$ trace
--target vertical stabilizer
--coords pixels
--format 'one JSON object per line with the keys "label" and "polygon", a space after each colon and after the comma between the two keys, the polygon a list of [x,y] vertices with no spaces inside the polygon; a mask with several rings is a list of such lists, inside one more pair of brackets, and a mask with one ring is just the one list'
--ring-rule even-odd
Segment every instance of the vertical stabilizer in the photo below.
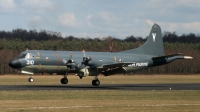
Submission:
{"label": "vertical stabilizer", "polygon": [[125,53],[129,53],[142,54],[153,55],[157,56],[161,56],[165,55],[164,50],[163,41],[162,37],[161,30],[160,26],[157,24],[155,24],[153,25],[147,40],[142,46],[135,49],[128,50],[124,51],[121,52]]}

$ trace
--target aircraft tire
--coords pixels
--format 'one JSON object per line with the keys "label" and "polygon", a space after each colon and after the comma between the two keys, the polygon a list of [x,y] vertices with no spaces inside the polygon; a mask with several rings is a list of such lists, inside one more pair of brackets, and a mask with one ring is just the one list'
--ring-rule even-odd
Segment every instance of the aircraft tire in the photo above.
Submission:
{"label": "aircraft tire", "polygon": [[63,78],[60,80],[61,84],[67,84],[68,83],[68,79],[67,78]]}
{"label": "aircraft tire", "polygon": [[93,80],[92,83],[93,86],[99,86],[100,85],[100,81],[98,80]]}
{"label": "aircraft tire", "polygon": [[33,78],[29,78],[28,81],[29,82],[33,82],[35,80]]}

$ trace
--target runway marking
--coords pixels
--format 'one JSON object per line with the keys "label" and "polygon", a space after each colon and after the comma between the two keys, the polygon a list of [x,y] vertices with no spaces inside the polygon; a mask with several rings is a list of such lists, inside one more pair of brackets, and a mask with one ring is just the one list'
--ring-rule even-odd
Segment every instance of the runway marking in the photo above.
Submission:
{"label": "runway marking", "polygon": [[[28,109],[32,110],[41,109],[39,110],[46,109],[62,109],[77,108],[103,108],[106,106],[67,106],[65,107],[34,107],[20,108],[0,108],[3,109],[8,109],[12,110],[17,109]],[[151,105],[145,104],[147,105],[127,105],[127,107],[136,107],[134,106],[141,107],[157,107],[172,106],[200,106],[200,104],[159,104]]]}
{"label": "runway marking", "polygon": [[134,106],[138,106],[151,107],[156,107],[169,106],[199,106],[200,104],[160,104],[150,105],[146,104],[148,105],[132,105]]}
{"label": "runway marking", "polygon": [[[33,110],[38,109],[63,109],[76,108],[102,108],[105,106],[68,106],[64,107],[32,107],[28,108],[30,107],[24,108],[6,108],[9,109],[11,110],[16,109],[29,109]],[[5,109],[5,108],[1,108],[1,109]]]}

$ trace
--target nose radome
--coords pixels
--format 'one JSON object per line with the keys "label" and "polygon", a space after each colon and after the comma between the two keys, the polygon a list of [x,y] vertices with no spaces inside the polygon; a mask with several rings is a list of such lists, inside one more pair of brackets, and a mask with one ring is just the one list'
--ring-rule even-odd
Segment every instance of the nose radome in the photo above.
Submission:
{"label": "nose radome", "polygon": [[20,59],[14,59],[9,62],[9,66],[13,68],[21,68],[21,64],[19,60]]}

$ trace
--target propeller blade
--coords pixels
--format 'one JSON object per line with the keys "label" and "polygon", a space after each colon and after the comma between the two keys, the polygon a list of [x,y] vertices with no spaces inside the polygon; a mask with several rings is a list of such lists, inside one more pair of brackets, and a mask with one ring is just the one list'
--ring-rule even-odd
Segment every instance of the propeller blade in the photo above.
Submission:
{"label": "propeller blade", "polygon": [[82,53],[83,51],[83,57],[87,57],[85,55],[85,50],[83,48]]}
{"label": "propeller blade", "polygon": [[73,53],[71,51],[70,53],[70,59],[72,59],[72,57]]}
{"label": "propeller blade", "polygon": [[64,59],[63,58],[63,63],[66,64],[67,67],[71,69],[74,69],[76,65],[72,58],[73,53],[71,51],[70,54],[70,59],[69,57],[68,61]]}
{"label": "propeller blade", "polygon": [[63,63],[66,64],[67,64],[67,62],[64,58],[63,60]]}

